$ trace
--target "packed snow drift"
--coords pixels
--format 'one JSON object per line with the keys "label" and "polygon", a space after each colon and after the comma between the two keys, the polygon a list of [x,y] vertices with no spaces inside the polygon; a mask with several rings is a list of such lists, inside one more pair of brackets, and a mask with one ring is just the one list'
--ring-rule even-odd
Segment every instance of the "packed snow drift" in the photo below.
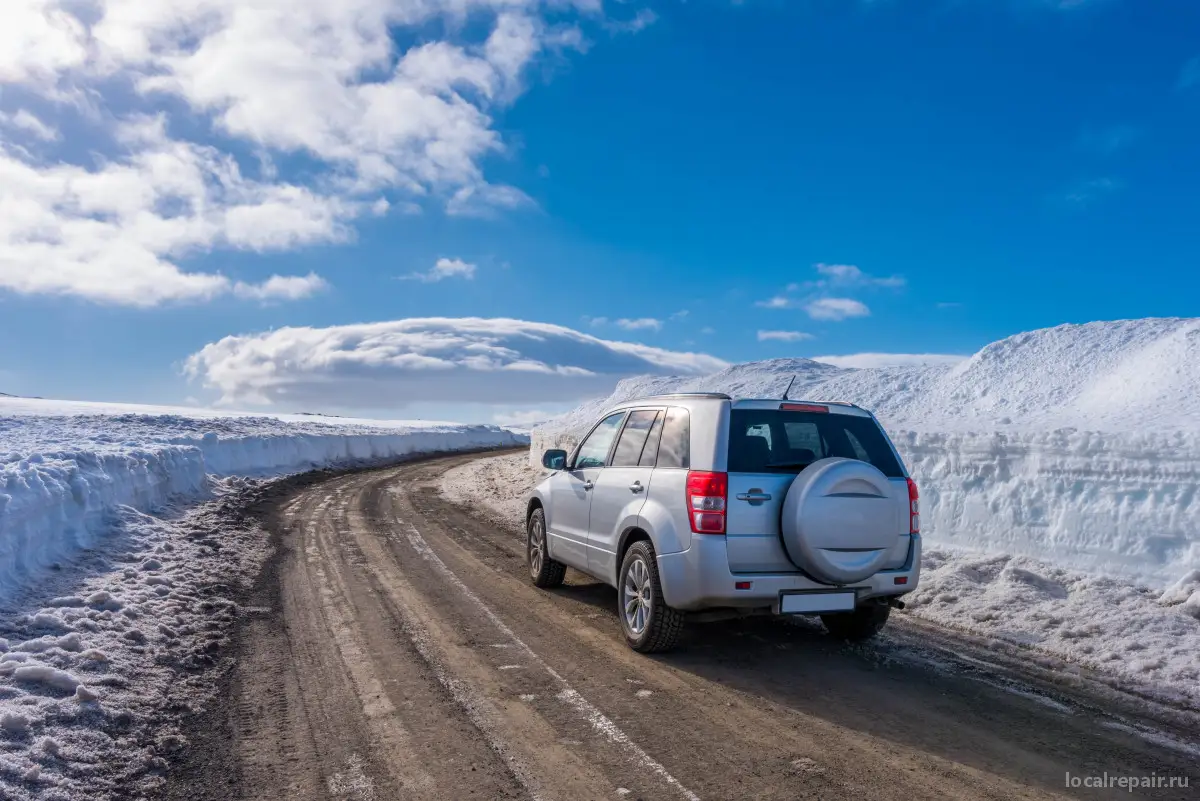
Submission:
{"label": "packed snow drift", "polygon": [[921,489],[923,531],[928,544],[1031,557],[1066,568],[1121,575],[1163,587],[1200,568],[1200,319],[1150,319],[1063,326],[1020,334],[991,344],[956,365],[849,369],[803,359],[781,359],[737,365],[703,378],[638,377],[622,381],[610,397],[593,401],[532,431],[532,459],[536,461],[544,448],[572,445],[606,405],[639,396],[676,391],[722,391],[737,397],[779,397],[793,375],[792,399],[851,401],[874,411],[892,436]]}
{"label": "packed snow drift", "polygon": [[373,421],[298,415],[262,416],[188,409],[0,398],[0,603],[30,579],[95,543],[114,512],[124,506],[147,513],[171,500],[199,500],[209,495],[211,477],[279,475],[332,465],[378,461],[412,453],[520,444],[527,438],[503,428],[417,421]]}

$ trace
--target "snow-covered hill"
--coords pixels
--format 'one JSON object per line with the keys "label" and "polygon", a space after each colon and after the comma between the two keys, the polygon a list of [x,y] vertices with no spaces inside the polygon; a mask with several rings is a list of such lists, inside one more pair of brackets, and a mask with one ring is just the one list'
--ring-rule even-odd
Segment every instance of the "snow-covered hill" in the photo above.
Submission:
{"label": "snow-covered hill", "polygon": [[532,459],[547,447],[570,446],[605,406],[637,396],[674,391],[724,391],[736,397],[779,397],[793,374],[797,377],[790,398],[851,401],[875,411],[889,431],[921,487],[925,533],[931,544],[1030,556],[1073,569],[1113,572],[1162,586],[1200,567],[1200,318],[1171,318],[1066,325],[1020,334],[991,344],[957,365],[846,369],[802,359],[781,359],[737,365],[707,377],[627,379],[609,397],[591,402],[532,431]]}
{"label": "snow-covered hill", "polygon": [[243,413],[179,408],[0,398],[0,602],[42,571],[93,545],[119,506],[147,513],[169,501],[206,498],[212,480],[219,477],[280,475],[329,465],[380,460],[417,452],[521,444],[527,437],[498,427],[417,421],[380,421],[300,415],[253,416]]}
{"label": "snow-covered hill", "polygon": [[958,365],[844,371],[812,389],[821,398],[840,397],[872,409],[889,425],[929,431],[1049,430],[1065,427],[1081,430],[1126,433],[1200,431],[1200,318],[1134,320],[1062,326],[1019,334],[991,344]]}

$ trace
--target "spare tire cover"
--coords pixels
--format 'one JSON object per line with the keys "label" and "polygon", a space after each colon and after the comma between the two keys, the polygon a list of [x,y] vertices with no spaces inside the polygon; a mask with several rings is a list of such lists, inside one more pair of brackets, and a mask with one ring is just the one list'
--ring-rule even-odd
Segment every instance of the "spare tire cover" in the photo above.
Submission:
{"label": "spare tire cover", "polygon": [[815,579],[832,584],[848,584],[868,578],[882,568],[897,540],[897,508],[888,479],[875,467],[866,462],[843,458],[827,458],[815,462],[796,476],[788,490],[783,507],[781,529],[784,546],[791,560]]}

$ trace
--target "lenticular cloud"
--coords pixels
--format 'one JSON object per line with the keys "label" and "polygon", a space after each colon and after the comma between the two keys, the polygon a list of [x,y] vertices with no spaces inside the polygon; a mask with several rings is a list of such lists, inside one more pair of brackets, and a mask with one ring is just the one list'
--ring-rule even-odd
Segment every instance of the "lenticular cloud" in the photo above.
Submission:
{"label": "lenticular cloud", "polygon": [[442,401],[498,403],[575,400],[609,391],[615,379],[638,374],[701,375],[726,367],[722,360],[703,354],[670,351],[639,344],[605,340],[561,326],[510,319],[457,318],[418,318],[398,321],[322,328],[291,327],[259,334],[225,337],[190,356],[185,365],[186,375],[219,392],[224,403],[285,404],[333,403],[341,408],[375,408],[421,401]]}

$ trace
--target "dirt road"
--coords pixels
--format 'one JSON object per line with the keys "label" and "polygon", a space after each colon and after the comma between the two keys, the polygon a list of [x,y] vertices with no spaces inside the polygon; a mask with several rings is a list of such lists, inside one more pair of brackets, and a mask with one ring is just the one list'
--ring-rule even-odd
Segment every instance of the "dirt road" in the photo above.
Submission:
{"label": "dirt road", "polygon": [[[562,590],[535,590],[525,576],[523,540],[440,497],[436,476],[473,456],[454,456],[312,482],[281,497],[267,513],[279,547],[236,634],[238,663],[225,688],[226,701],[192,723],[190,755],[172,773],[169,796],[178,799],[540,799],[821,799],[1196,798],[1198,756],[1154,743],[1113,722],[1092,699],[1050,698],[1022,691],[978,668],[966,674],[892,638],[863,647],[838,643],[815,629],[770,619],[697,625],[683,651],[652,659],[628,651],[620,637],[613,590],[572,573]],[[1190,776],[1191,789],[1092,790],[1068,788],[1066,776],[1105,775]]]}

